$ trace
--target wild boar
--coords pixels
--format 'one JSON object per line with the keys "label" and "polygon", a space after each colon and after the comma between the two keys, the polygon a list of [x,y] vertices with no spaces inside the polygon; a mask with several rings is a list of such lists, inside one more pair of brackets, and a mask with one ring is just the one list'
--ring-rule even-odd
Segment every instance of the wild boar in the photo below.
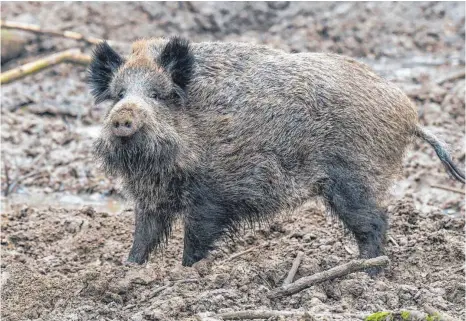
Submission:
{"label": "wild boar", "polygon": [[97,103],[107,100],[114,102],[105,117],[101,136],[95,144],[95,152],[108,174],[122,178],[125,193],[135,202],[135,234],[128,261],[141,264],[147,261],[151,251],[166,242],[175,218],[182,218],[184,222],[184,250],[182,264],[188,266],[204,258],[220,238],[227,233],[235,233],[242,224],[270,220],[275,214],[293,209],[313,197],[320,196],[329,208],[355,236],[361,257],[370,258],[381,255],[387,224],[386,209],[387,191],[400,172],[403,156],[415,137],[422,138],[432,146],[450,174],[464,184],[464,174],[455,164],[439,139],[419,126],[416,107],[400,89],[377,75],[366,65],[344,56],[322,53],[289,53],[254,44],[213,42],[193,43],[179,37],[136,41],[129,57],[123,58],[105,42],[96,46],[89,71],[89,81]]}

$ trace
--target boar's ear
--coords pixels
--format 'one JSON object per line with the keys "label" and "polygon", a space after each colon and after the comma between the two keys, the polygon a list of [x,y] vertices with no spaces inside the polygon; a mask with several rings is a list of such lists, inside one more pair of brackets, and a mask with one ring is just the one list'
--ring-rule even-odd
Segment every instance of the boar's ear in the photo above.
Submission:
{"label": "boar's ear", "polygon": [[170,75],[175,84],[185,91],[185,89],[191,79],[193,71],[194,59],[190,46],[189,41],[178,37],[172,37],[162,49],[159,59],[160,66],[166,70]]}
{"label": "boar's ear", "polygon": [[98,44],[94,50],[88,73],[88,81],[92,92],[97,104],[110,98],[109,85],[115,71],[124,63],[124,59],[115,51],[109,46],[107,42],[103,42]]}

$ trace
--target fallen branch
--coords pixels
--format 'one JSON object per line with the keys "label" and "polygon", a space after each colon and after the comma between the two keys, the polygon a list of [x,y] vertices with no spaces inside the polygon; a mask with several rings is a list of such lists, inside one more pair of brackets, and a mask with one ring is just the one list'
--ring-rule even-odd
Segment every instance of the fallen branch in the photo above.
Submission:
{"label": "fallen branch", "polygon": [[68,50],[53,54],[37,60],[7,71],[0,74],[0,84],[7,84],[24,77],[28,75],[34,74],[42,70],[64,62],[73,63],[84,65],[88,65],[91,61],[91,57],[82,53],[79,49],[70,49]]}
{"label": "fallen branch", "polygon": [[5,161],[4,166],[5,178],[5,182],[6,186],[4,192],[4,196],[8,196],[10,192],[10,187],[11,185],[9,173],[9,166],[8,166]]}
{"label": "fallen branch", "polygon": [[344,245],[344,249],[349,253],[347,254],[353,255],[354,253],[354,251],[346,245]]}
{"label": "fallen branch", "polygon": [[196,320],[199,321],[221,321],[223,320],[216,318],[218,317],[213,316],[214,314],[210,312],[206,312],[202,313],[198,313],[195,317]]}
{"label": "fallen branch", "polygon": [[172,281],[168,283],[168,284],[158,288],[151,294],[149,298],[152,298],[156,296],[168,288],[175,286],[179,284],[188,283],[198,282],[200,280],[198,279],[184,279],[182,280]]}
{"label": "fallen branch", "polygon": [[355,320],[355,319],[367,321],[374,320],[393,320],[416,321],[426,321],[430,320],[437,321],[458,321],[449,316],[442,315],[434,311],[434,309],[425,307],[426,313],[420,311],[412,310],[388,311],[382,311],[369,314],[346,313],[342,314],[337,313],[333,314],[328,313],[318,314],[311,314],[306,311],[288,311],[266,310],[248,310],[224,313],[215,315],[208,314],[208,316],[201,315],[197,320],[206,321],[217,321],[219,317],[222,320],[234,320],[267,319],[275,317],[279,317],[300,318],[307,317],[313,320],[333,320],[336,316],[340,319],[346,320],[350,319]]}
{"label": "fallen branch", "polygon": [[304,253],[300,251],[301,252],[298,252],[290,270],[286,278],[283,283],[283,286],[285,286],[293,282],[293,280],[296,274],[302,259],[304,255]]}
{"label": "fallen branch", "polygon": [[453,72],[449,74],[448,74],[444,77],[437,80],[436,83],[439,85],[443,84],[443,83],[459,79],[464,78],[466,74],[464,69],[460,71]]}
{"label": "fallen branch", "polygon": [[19,184],[26,179],[32,177],[39,175],[43,174],[42,173],[41,171],[33,171],[21,177],[18,177],[11,183],[7,192],[7,195],[4,196],[6,196],[12,193]]}
{"label": "fallen branch", "polygon": [[388,235],[388,240],[392,242],[396,247],[399,247],[399,245],[394,238],[390,235]]}
{"label": "fallen branch", "polygon": [[427,313],[415,310],[386,311],[376,312],[366,316],[364,319],[365,321],[380,320],[388,320],[419,321],[458,321],[449,316],[442,315],[430,307],[424,307]]}
{"label": "fallen branch", "polygon": [[230,261],[238,257],[253,251],[261,247],[259,246],[255,246],[257,247],[252,247],[246,250],[235,254],[224,260],[223,261],[222,263]]}
{"label": "fallen branch", "polygon": [[268,319],[274,317],[281,317],[279,316],[292,317],[302,316],[308,313],[301,311],[287,311],[265,310],[243,310],[245,311],[240,311],[223,313],[216,316],[224,320],[233,320],[256,319]]}
{"label": "fallen branch", "polygon": [[389,258],[386,256],[381,256],[376,258],[355,260],[350,262],[330,269],[326,271],[320,272],[308,277],[304,277],[288,285],[275,289],[268,294],[268,298],[275,298],[292,295],[318,283],[344,276],[348,274],[363,270],[368,268],[386,266],[389,262]]}
{"label": "fallen branch", "polygon": [[[457,321],[457,319],[455,319],[449,315],[444,312],[440,313],[437,311],[431,306],[426,304],[425,306],[424,304],[424,310],[427,311],[425,312],[431,316],[436,317],[437,317],[439,321]],[[433,320],[435,320],[434,318]]]}
{"label": "fallen branch", "polygon": [[275,317],[281,317],[300,318],[307,317],[312,320],[324,319],[325,320],[333,320],[333,317],[337,315],[346,319],[350,318],[364,320],[364,316],[359,314],[327,314],[329,313],[321,314],[311,314],[306,311],[289,311],[267,310],[245,310],[243,311],[229,312],[216,315],[214,316],[223,320],[239,320],[262,319],[267,319]]}
{"label": "fallen branch", "polygon": [[91,44],[97,44],[103,41],[103,40],[95,37],[85,36],[79,33],[71,31],[57,31],[48,29],[44,29],[37,25],[35,25],[10,21],[1,20],[0,26],[4,29],[11,29],[24,31],[31,32],[37,34],[47,35],[52,36],[72,39],[85,42]]}
{"label": "fallen branch", "polygon": [[431,187],[445,190],[453,192],[460,194],[465,195],[465,191],[461,189],[458,189],[447,186],[434,184],[431,184]]}

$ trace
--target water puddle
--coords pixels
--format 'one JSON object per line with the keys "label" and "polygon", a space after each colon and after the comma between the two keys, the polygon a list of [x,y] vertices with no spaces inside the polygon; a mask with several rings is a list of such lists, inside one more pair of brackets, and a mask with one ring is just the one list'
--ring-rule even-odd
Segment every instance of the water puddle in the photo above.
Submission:
{"label": "water puddle", "polygon": [[130,204],[121,199],[110,197],[106,197],[99,194],[89,195],[56,194],[21,194],[17,193],[9,196],[1,198],[1,206],[2,212],[10,210],[14,207],[22,204],[38,208],[48,208],[49,206],[58,207],[62,207],[72,209],[79,209],[85,206],[92,206],[95,210],[110,213],[118,213],[130,207]]}

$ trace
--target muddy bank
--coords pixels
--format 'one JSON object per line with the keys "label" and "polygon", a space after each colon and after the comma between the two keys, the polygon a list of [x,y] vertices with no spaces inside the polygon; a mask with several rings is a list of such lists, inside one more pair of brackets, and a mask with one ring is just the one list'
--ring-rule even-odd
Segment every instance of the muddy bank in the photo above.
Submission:
{"label": "muddy bank", "polygon": [[[85,67],[64,64],[2,87],[1,112],[2,165],[1,180],[2,198],[2,318],[6,320],[194,320],[194,315],[206,312],[218,313],[248,309],[307,310],[316,315],[332,315],[331,320],[351,320],[352,316],[375,311],[409,309],[422,311],[426,305],[460,319],[465,319],[464,254],[464,194],[443,188],[462,190],[462,185],[449,179],[433,150],[423,142],[417,140],[405,159],[402,177],[393,188],[394,197],[390,207],[390,226],[387,254],[392,261],[380,277],[373,279],[361,272],[313,287],[282,300],[269,300],[266,293],[282,283],[298,251],[306,253],[296,278],[327,269],[357,257],[357,248],[350,235],[328,216],[319,203],[311,202],[291,215],[278,218],[273,225],[244,231],[235,242],[225,240],[208,261],[195,268],[181,268],[182,230],[177,226],[166,250],[152,256],[150,262],[142,267],[122,265],[131,245],[134,213],[119,192],[119,180],[105,176],[94,161],[91,150],[107,105],[94,106],[86,84]],[[398,84],[417,104],[422,124],[441,137],[450,145],[454,159],[464,168],[465,156],[465,77],[444,80],[448,76],[464,69],[465,35],[464,3],[265,3],[194,3],[178,2],[156,3],[129,2],[117,3],[71,3],[2,2],[2,18],[37,23],[45,27],[68,30],[128,43],[140,37],[182,35],[195,41],[218,40],[262,43],[291,52],[314,51],[342,53],[366,62],[380,74]],[[2,71],[50,53],[77,46],[90,54],[92,47],[69,40],[27,35],[21,55],[3,63]],[[228,257],[251,248],[251,252],[229,261]],[[128,46],[123,44],[118,50],[125,54]]]}
{"label": "muddy bank", "polygon": [[[381,276],[373,280],[364,273],[355,273],[343,278],[317,285],[289,297],[277,300],[269,300],[266,295],[272,289],[282,284],[298,251],[303,251],[305,255],[296,278],[312,274],[346,262],[357,257],[357,248],[350,236],[344,233],[339,223],[331,220],[318,204],[309,204],[290,216],[280,218],[273,225],[245,233],[235,242],[226,242],[212,254],[210,260],[194,268],[184,268],[180,265],[182,253],[182,230],[177,228],[164,252],[153,255],[147,265],[139,267],[121,265],[131,246],[133,214],[130,210],[113,215],[91,209],[73,210],[51,208],[43,210],[21,207],[2,215],[3,317],[9,320],[23,320],[27,318],[45,320],[193,320],[193,315],[204,312],[220,313],[248,309],[307,310],[316,315],[334,314],[334,319],[350,320],[348,314],[367,314],[372,311],[410,309],[423,311],[424,305],[429,305],[440,311],[464,319],[464,219],[448,217],[439,211],[422,213],[415,209],[412,200],[405,199],[394,204],[390,211],[390,240],[387,245],[387,254],[392,261]],[[231,255],[255,247],[251,252],[231,260],[227,260]]]}

